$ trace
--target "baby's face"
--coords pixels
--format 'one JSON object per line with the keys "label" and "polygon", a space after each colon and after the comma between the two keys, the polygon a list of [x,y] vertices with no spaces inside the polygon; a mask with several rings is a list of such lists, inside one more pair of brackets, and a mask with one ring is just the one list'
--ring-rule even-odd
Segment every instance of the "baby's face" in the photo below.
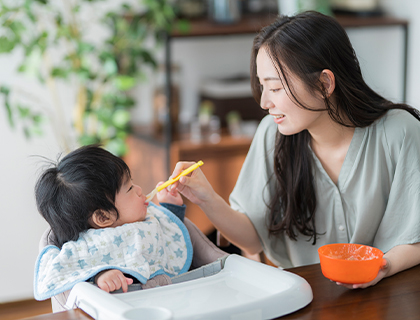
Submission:
{"label": "baby's face", "polygon": [[115,205],[119,213],[119,218],[114,222],[113,227],[120,226],[124,224],[142,221],[146,218],[147,210],[148,203],[146,201],[146,197],[143,193],[141,188],[133,183],[130,179],[121,186],[120,191],[116,194]]}

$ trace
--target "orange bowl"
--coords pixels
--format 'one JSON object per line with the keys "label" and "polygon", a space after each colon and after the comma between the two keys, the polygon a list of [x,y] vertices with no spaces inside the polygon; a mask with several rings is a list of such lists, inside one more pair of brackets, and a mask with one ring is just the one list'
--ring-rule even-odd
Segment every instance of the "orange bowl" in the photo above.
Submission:
{"label": "orange bowl", "polygon": [[319,248],[318,252],[320,259],[321,269],[324,276],[329,279],[334,281],[349,284],[358,284],[370,282],[377,276],[383,260],[383,252],[376,248],[364,245],[344,243],[345,244],[333,244],[325,245]]}

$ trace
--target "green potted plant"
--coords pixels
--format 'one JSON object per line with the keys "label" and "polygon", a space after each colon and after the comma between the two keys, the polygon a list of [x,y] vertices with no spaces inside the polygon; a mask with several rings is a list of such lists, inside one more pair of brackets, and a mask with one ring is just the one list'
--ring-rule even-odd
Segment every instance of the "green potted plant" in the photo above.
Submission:
{"label": "green potted plant", "polygon": [[[79,145],[100,143],[116,155],[124,155],[127,150],[125,140],[130,131],[130,110],[136,103],[128,92],[145,79],[145,68],[157,66],[154,56],[156,45],[161,44],[165,33],[169,31],[175,20],[174,8],[169,5],[167,0],[140,0],[135,5],[119,4],[116,9],[115,1],[97,0],[19,0],[10,2],[3,1],[0,5],[0,54],[7,54],[20,49],[23,53],[23,58],[18,68],[19,72],[31,74],[42,84],[46,86],[53,96],[52,105],[48,112],[53,118],[30,104],[33,99],[21,99],[22,91],[18,99],[12,99],[13,91],[7,83],[1,84],[0,92],[3,96],[9,122],[13,126],[19,123],[28,137],[42,134],[45,119],[50,119],[61,132],[56,132],[64,149],[70,150],[76,140]],[[74,101],[70,106],[62,101],[56,86],[63,83],[72,88]],[[92,22],[86,11],[95,12],[103,34],[93,39],[88,37]],[[67,107],[73,108],[73,117],[70,130],[65,130],[65,114],[69,114]],[[104,10],[105,5],[113,5],[112,10]]]}

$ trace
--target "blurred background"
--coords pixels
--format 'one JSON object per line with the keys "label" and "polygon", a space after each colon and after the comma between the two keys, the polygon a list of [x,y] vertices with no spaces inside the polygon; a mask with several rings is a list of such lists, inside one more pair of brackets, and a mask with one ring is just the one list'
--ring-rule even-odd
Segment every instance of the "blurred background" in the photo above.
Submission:
{"label": "blurred background", "polygon": [[[366,82],[386,98],[396,102],[404,101],[420,109],[420,62],[417,58],[420,54],[420,2],[413,0],[175,0],[168,1],[136,0],[92,1],[0,0],[0,149],[0,202],[2,206],[0,233],[0,306],[13,302],[33,299],[33,272],[40,236],[47,226],[37,211],[34,199],[34,184],[46,163],[45,158],[53,160],[82,144],[101,143],[110,151],[122,157],[130,166],[134,180],[147,193],[153,189],[157,182],[168,178],[178,160],[204,161],[203,170],[216,190],[227,200],[233,187],[257,125],[264,115],[252,97],[249,82],[249,61],[253,38],[260,29],[274,20],[278,12],[286,14],[311,9],[334,15],[347,30],[359,59]],[[188,205],[187,214],[211,239],[223,246],[227,245],[196,206]]]}

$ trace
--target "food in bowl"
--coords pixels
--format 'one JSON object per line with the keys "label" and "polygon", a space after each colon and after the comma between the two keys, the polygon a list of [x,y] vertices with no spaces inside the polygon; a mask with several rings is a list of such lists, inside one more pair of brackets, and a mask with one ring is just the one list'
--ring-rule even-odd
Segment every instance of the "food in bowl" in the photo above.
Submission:
{"label": "food in bowl", "polygon": [[383,262],[383,252],[376,248],[369,246],[359,244],[340,243],[334,244],[325,245],[319,248],[318,252],[320,259],[321,269],[324,276],[332,281],[349,284],[360,284],[372,281],[377,275]]}

